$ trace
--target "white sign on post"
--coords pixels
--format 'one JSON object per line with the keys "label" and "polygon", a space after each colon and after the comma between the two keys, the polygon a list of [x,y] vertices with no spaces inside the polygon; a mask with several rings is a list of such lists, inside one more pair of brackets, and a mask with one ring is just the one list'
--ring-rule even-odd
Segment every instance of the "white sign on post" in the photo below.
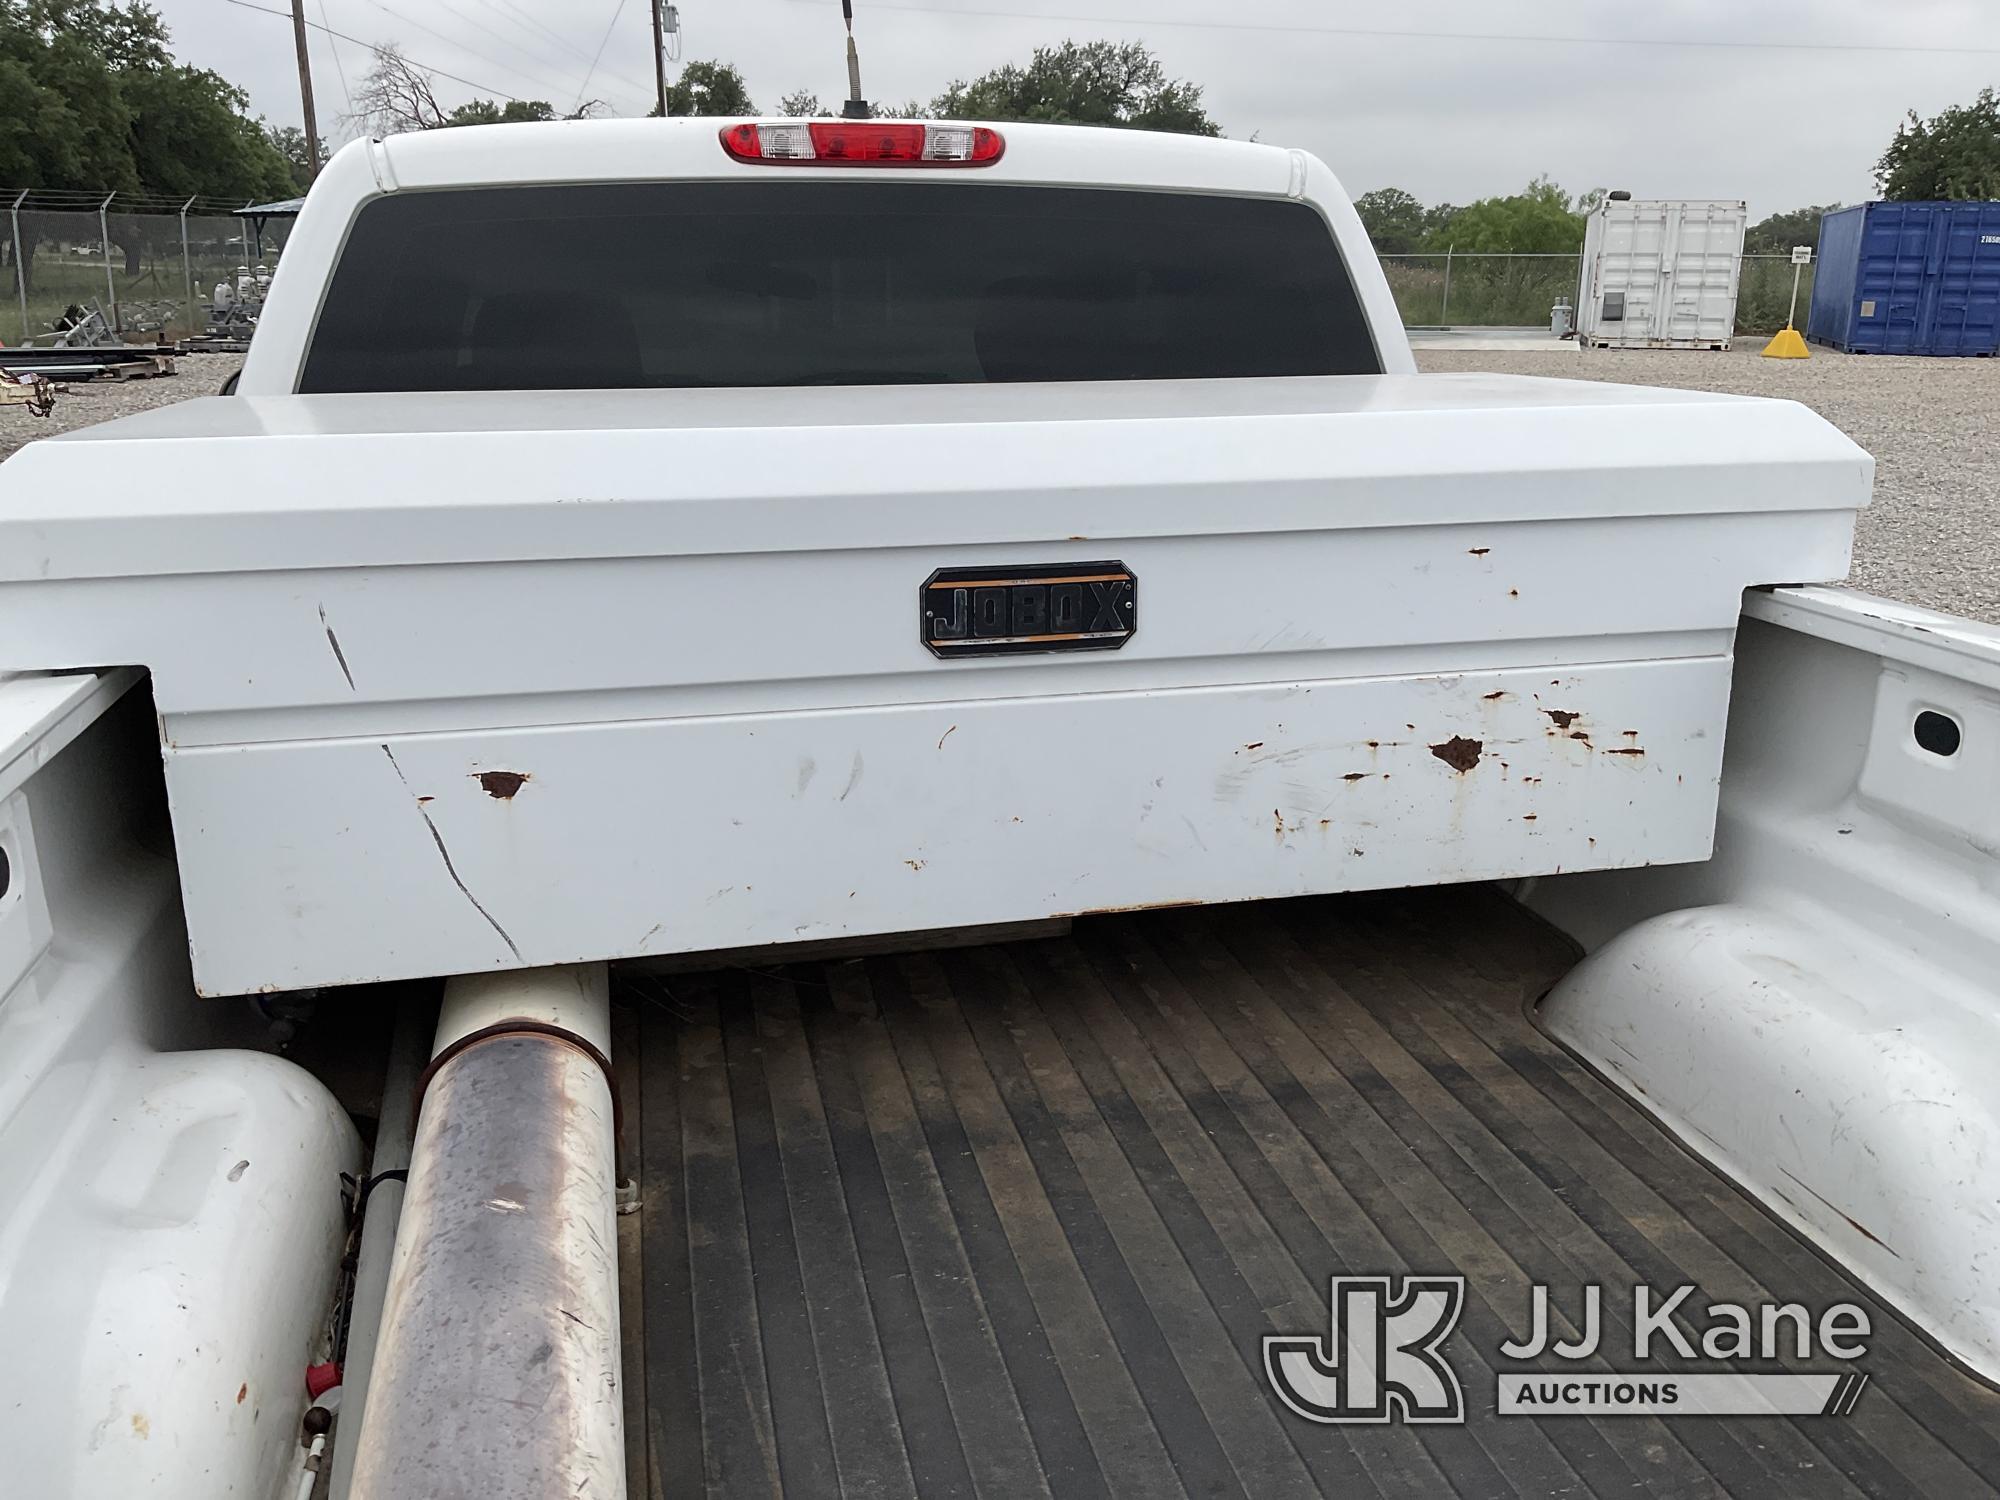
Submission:
{"label": "white sign on post", "polygon": [[1797,246],[1792,249],[1791,256],[1791,262],[1795,265],[1810,265],[1813,257],[1813,247],[1807,246]]}

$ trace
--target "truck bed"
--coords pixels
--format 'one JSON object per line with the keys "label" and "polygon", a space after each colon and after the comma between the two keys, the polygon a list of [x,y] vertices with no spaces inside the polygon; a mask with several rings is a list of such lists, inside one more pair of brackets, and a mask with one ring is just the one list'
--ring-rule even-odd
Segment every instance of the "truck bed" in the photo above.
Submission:
{"label": "truck bed", "polygon": [[[957,950],[697,974],[625,973],[628,1132],[643,1194],[627,1336],[650,1495],[1398,1494],[1979,1494],[2000,1485],[2000,1396],[1972,1379],[1534,1028],[1527,1008],[1576,957],[1566,941],[1487,887],[1464,887],[1078,919],[1068,936]],[[1631,1287],[1697,1285],[1694,1302],[1853,1301],[1869,1309],[1868,1385],[1849,1417],[1495,1417],[1495,1371],[1552,1365],[1504,1361],[1496,1346],[1527,1333],[1531,1283],[1572,1317],[1586,1282],[1604,1286],[1605,1351],[1578,1371],[1631,1370]],[[1466,1311],[1444,1350],[1466,1390],[1466,1426],[1314,1426],[1283,1411],[1262,1372],[1262,1335],[1327,1331],[1329,1276],[1405,1272],[1466,1275]],[[1701,1363],[1700,1369],[1850,1369],[1823,1358],[1794,1365]]]}

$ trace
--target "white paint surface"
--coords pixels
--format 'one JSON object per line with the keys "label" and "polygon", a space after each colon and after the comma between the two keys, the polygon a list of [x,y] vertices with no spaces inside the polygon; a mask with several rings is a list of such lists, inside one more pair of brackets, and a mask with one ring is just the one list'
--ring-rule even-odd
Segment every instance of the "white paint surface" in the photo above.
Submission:
{"label": "white paint surface", "polygon": [[[174,760],[176,806],[201,832],[181,846],[198,972],[224,991],[257,974],[282,984],[308,972],[333,982],[983,924],[1114,907],[1237,899],[1703,857],[1708,851],[1728,677],[1724,656],[1679,661],[1492,673],[656,720],[601,726],[331,741],[179,753]],[[504,803],[479,789],[476,766],[523,768],[532,778]],[[1429,747],[1477,740],[1475,768],[1456,772]],[[1558,731],[1542,704],[1581,715]]]}
{"label": "white paint surface", "polygon": [[[1542,1023],[1708,1157],[1988,1380],[2000,1375],[2000,929],[2000,630],[1838,590],[1788,589],[1751,597],[1741,649],[1715,858],[1706,865],[1540,881],[1529,903],[1597,949],[1550,994]],[[1912,721],[1924,709],[1951,715],[1963,728],[1959,752],[1942,758],[1915,744]]]}
{"label": "white paint surface", "polygon": [[[0,1364],[0,1491],[28,1497],[273,1495],[296,1468],[305,1365],[319,1353],[344,1226],[339,1174],[358,1165],[356,1134],[322,1085],[276,1056],[235,1050],[155,1050],[161,1043],[194,1048],[208,1027],[191,994],[171,863],[144,849],[134,815],[132,747],[107,743],[101,717],[131,682],[0,680],[0,765],[29,770],[0,807],[0,841],[10,850],[11,890],[0,903],[0,1344],[13,1356]],[[24,948],[15,941],[23,921],[45,939]]]}
{"label": "white paint surface", "polygon": [[[1092,908],[1241,898],[1699,858],[1708,850],[1732,632],[1745,585],[1843,576],[1873,462],[1821,419],[1793,403],[1486,376],[1417,377],[1384,280],[1344,192],[1311,157],[1247,143],[1007,124],[1005,157],[958,183],[1073,183],[1301,199],[1322,212],[1356,282],[1389,375],[1345,378],[956,387],[290,396],[313,316],[353,214],[379,194],[468,184],[738,178],[780,170],[843,180],[921,180],[897,168],[772,168],[731,162],[705,120],[437,133],[349,147],[322,175],[293,234],[236,398],[212,399],[32,446],[0,471],[0,668],[144,664],[153,675],[198,983],[214,993],[1020,920]],[[918,641],[917,590],[934,568],[1112,560],[1138,575],[1137,633],[1120,652],[939,662]],[[1478,743],[1462,771],[1432,748]]]}
{"label": "white paint surface", "polygon": [[[216,400],[30,451],[0,471],[0,665],[144,664],[154,675],[198,983],[216,993],[1028,919],[1102,907],[1240,898],[1699,858],[1707,851],[1732,631],[1746,584],[1841,575],[1872,464],[1803,407],[1578,382],[1392,377],[1000,388]],[[1117,653],[938,662],[919,643],[918,587],[935,567],[1119,559],[1140,578],[1137,636]],[[1507,749],[1460,777],[1429,752],[1456,736]],[[1544,707],[1580,714],[1594,745],[1550,738]],[[1401,746],[1368,791],[1368,740]],[[85,481],[137,470],[163,476],[147,487]],[[490,771],[527,777],[508,798],[480,781]]]}

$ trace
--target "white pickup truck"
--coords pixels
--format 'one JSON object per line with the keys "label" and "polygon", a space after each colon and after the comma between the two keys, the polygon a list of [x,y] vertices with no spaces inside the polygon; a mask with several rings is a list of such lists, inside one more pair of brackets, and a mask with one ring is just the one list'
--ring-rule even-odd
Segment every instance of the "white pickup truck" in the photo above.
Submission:
{"label": "white pickup truck", "polygon": [[1048,126],[793,120],[514,125],[352,144],[313,188],[236,389],[27,446],[0,471],[0,1488],[23,1497],[817,1495],[1977,1495],[2000,1483],[2000,634],[1839,589],[1872,460],[1798,404],[1554,380],[1419,374],[1365,234],[1326,166],[1279,147]]}

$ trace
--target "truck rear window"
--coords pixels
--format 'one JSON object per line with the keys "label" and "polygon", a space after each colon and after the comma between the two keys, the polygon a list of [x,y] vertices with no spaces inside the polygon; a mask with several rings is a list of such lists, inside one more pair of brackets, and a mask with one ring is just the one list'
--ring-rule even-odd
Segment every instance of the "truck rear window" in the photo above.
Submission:
{"label": "truck rear window", "polygon": [[516,186],[399,193],[365,205],[349,233],[316,324],[299,387],[303,393],[1145,379],[1377,373],[1382,369],[1347,272],[1325,221],[1306,203],[1159,192],[938,183],[760,182]]}

